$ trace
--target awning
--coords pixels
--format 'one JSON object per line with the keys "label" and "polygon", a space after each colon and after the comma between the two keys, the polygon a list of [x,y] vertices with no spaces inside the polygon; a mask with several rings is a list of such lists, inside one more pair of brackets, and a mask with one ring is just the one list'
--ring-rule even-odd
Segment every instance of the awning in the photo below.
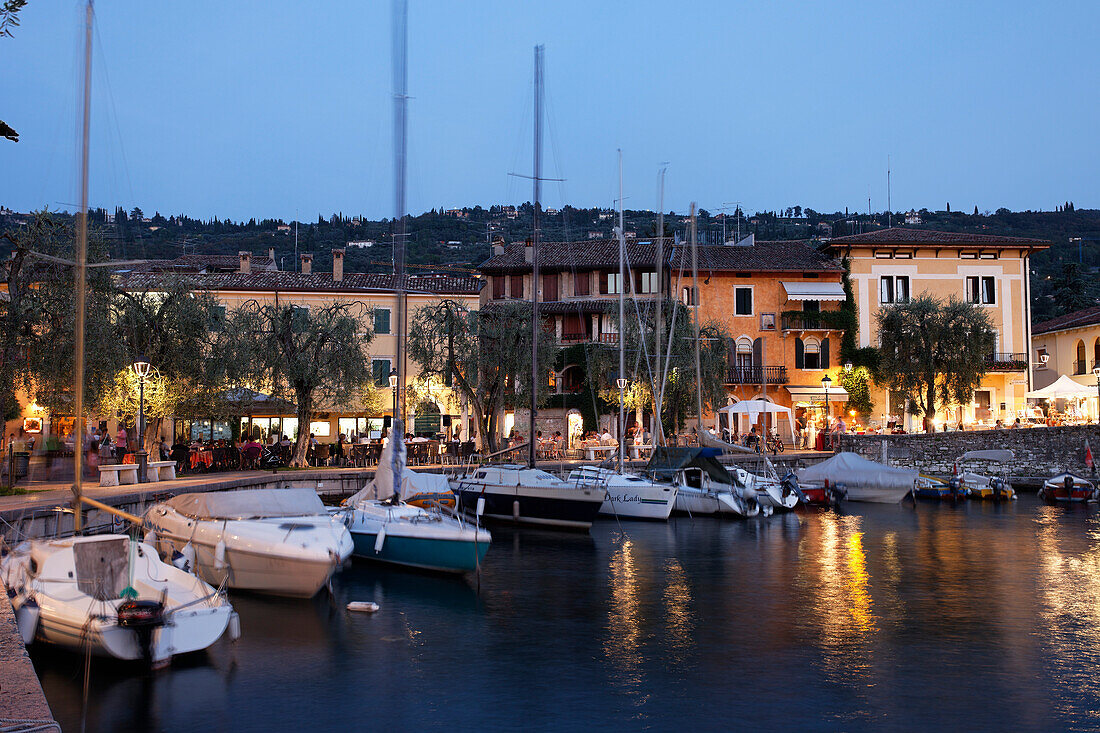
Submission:
{"label": "awning", "polygon": [[790,300],[844,301],[845,296],[842,284],[837,282],[781,282]]}
{"label": "awning", "polygon": [[[825,389],[820,386],[807,386],[787,385],[786,388],[790,394],[793,401],[812,402],[823,402],[825,397]],[[830,386],[828,390],[828,396],[829,402],[847,402],[849,398],[847,391],[842,386]]]}

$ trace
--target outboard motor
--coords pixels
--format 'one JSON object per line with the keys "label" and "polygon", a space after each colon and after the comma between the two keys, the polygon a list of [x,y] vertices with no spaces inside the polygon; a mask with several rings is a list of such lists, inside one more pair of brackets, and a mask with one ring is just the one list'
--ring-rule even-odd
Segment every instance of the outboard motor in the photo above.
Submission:
{"label": "outboard motor", "polygon": [[783,496],[787,496],[793,493],[796,495],[801,503],[807,503],[807,498],[799,487],[796,475],[793,471],[789,471],[781,480],[781,485],[783,492]]}
{"label": "outboard motor", "polygon": [[1075,483],[1072,475],[1067,474],[1066,478],[1064,480],[1064,484],[1066,495],[1067,500],[1072,500],[1073,496],[1073,491]]}
{"label": "outboard motor", "polygon": [[164,604],[160,601],[131,599],[120,604],[117,609],[117,625],[121,628],[125,628],[134,631],[142,656],[143,661],[148,665],[152,665],[152,640],[153,632],[165,624]]}
{"label": "outboard motor", "polygon": [[962,486],[960,479],[956,476],[952,476],[948,483],[952,496],[953,500],[956,501],[960,498]]}
{"label": "outboard motor", "polygon": [[1006,485],[1004,479],[997,477],[995,477],[990,480],[990,485],[993,490],[995,498],[999,500],[1007,498],[1006,495]]}

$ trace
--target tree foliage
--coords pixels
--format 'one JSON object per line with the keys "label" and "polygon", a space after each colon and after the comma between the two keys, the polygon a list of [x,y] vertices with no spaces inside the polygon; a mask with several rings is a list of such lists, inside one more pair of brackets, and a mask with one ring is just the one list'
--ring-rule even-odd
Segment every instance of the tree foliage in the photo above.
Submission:
{"label": "tree foliage", "polygon": [[930,429],[937,405],[969,403],[986,370],[986,358],[995,348],[995,335],[989,315],[979,306],[953,298],[943,301],[929,294],[922,294],[907,302],[881,308],[877,315],[881,343],[878,381],[905,395],[924,414],[926,430]]}
{"label": "tree foliage", "polygon": [[1079,265],[1073,262],[1067,262],[1062,265],[1061,275],[1053,280],[1053,292],[1052,296],[1055,304],[1056,315],[1060,316],[1088,308],[1095,305],[1095,299],[1088,294],[1091,289],[1082,274]]}
{"label": "tree foliage", "polygon": [[[500,427],[498,417],[506,405],[523,406],[530,401],[531,339],[531,303],[516,301],[499,302],[479,311],[471,311],[461,302],[446,299],[419,308],[410,319],[407,347],[409,358],[418,365],[422,378],[436,377],[444,384],[456,388],[466,396],[479,426],[479,433],[493,451],[497,450]],[[536,374],[548,377],[536,379],[540,404],[544,404],[549,393],[549,372],[559,351],[553,333],[543,328],[538,345],[538,362]]]}
{"label": "tree foliage", "polygon": [[295,466],[305,466],[309,440],[308,424],[317,411],[355,401],[369,388],[371,365],[368,347],[373,337],[365,305],[357,301],[337,301],[311,308],[271,302],[249,301],[228,315],[226,325],[227,335],[219,361],[226,366],[225,377],[227,383],[295,400],[299,429],[291,462]]}

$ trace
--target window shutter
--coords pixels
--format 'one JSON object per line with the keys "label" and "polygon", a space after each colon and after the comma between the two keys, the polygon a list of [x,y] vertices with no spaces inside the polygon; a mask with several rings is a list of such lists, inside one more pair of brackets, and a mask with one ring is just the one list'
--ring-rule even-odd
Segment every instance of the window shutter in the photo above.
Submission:
{"label": "window shutter", "polygon": [[759,337],[753,340],[752,355],[754,368],[759,367],[763,365],[762,351],[763,347],[763,340]]}
{"label": "window shutter", "polygon": [[824,338],[821,342],[820,348],[821,350],[821,367],[824,371],[830,368],[830,363],[829,352],[830,342],[829,338]]}
{"label": "window shutter", "polygon": [[799,338],[795,338],[795,369],[804,369],[804,346],[803,341]]}
{"label": "window shutter", "polygon": [[598,273],[599,283],[600,287],[599,290],[601,294],[608,294],[608,273],[604,272]]}
{"label": "window shutter", "polygon": [[[727,339],[727,351],[728,361],[730,365],[736,365],[736,354],[737,346],[736,339],[732,338]],[[1100,342],[1099,340],[1097,348],[1100,349]]]}

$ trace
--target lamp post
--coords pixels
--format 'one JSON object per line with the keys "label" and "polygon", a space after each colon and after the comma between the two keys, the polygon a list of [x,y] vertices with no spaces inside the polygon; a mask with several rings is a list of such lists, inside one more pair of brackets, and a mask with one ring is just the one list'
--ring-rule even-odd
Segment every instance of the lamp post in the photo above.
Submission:
{"label": "lamp post", "polygon": [[825,437],[828,438],[829,424],[829,410],[828,389],[832,382],[831,378],[827,375],[822,377],[821,381],[824,391],[825,415]]}
{"label": "lamp post", "polygon": [[1098,400],[1098,423],[1100,423],[1100,365],[1093,367],[1093,373],[1096,379],[1097,386]]}
{"label": "lamp post", "polygon": [[850,374],[853,369],[853,365],[850,361],[844,363],[843,368],[846,374]]}
{"label": "lamp post", "polygon": [[393,405],[392,409],[391,430],[396,426],[397,416],[397,394],[398,376],[396,370],[392,370],[389,376],[389,383],[392,393]]}
{"label": "lamp post", "polygon": [[138,479],[139,483],[147,482],[147,467],[148,457],[144,447],[144,385],[151,371],[151,365],[143,356],[139,356],[132,366],[133,370],[139,381],[139,407],[137,431],[139,444],[136,455],[138,467]]}
{"label": "lamp post", "polygon": [[625,426],[625,417],[624,392],[627,385],[627,378],[619,377],[616,381],[619,392],[619,426],[618,430],[619,446],[619,471],[622,472],[625,455],[625,436],[624,432]]}

